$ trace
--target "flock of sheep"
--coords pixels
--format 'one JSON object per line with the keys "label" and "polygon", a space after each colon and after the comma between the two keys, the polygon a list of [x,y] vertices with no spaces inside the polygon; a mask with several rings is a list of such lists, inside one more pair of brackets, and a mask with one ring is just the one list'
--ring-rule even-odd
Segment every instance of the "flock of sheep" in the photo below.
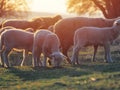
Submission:
{"label": "flock of sheep", "polygon": [[[120,30],[120,20],[119,18],[111,19],[97,18],[77,17],[63,18],[59,15],[57,15],[53,17],[41,17],[35,18],[31,20],[23,20],[13,19],[4,21],[1,25],[0,36],[0,45],[1,65],[4,67],[9,67],[11,66],[9,62],[8,57],[9,53],[13,50],[23,50],[23,59],[21,63],[21,67],[22,66],[24,65],[24,61],[28,59],[28,52],[32,52],[33,61],[33,67],[37,67],[42,66],[46,67],[47,59],[48,57],[49,59],[48,61],[51,66],[51,61],[53,66],[58,67],[60,66],[62,61],[66,59],[68,63],[73,64],[79,64],[78,59],[79,52],[82,47],[90,46],[90,45],[94,46],[94,50],[93,61],[95,61],[95,58],[98,46],[103,46],[105,50],[105,56],[106,62],[113,62],[111,57],[110,50],[110,46],[113,41],[119,36]],[[67,53],[68,53],[69,48],[73,45],[73,50],[71,59],[69,58]],[[44,59],[42,63],[41,61],[41,57],[40,59],[42,52],[44,57]]]}

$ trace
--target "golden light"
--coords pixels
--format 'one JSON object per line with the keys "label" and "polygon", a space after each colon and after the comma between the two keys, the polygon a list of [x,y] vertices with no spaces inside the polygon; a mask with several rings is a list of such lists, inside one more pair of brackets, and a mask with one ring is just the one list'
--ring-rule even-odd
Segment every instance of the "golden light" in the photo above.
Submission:
{"label": "golden light", "polygon": [[50,12],[54,13],[58,12],[62,13],[66,13],[66,7],[65,3],[66,5],[66,0],[31,0],[32,2],[29,6],[31,10],[31,11],[40,12]]}

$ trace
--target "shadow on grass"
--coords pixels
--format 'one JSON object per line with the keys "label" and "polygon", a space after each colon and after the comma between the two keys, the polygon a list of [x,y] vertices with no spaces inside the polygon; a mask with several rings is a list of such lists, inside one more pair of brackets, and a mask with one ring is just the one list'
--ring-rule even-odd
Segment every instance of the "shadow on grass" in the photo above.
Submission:
{"label": "shadow on grass", "polygon": [[88,63],[90,64],[83,62],[85,63],[83,63],[80,65],[76,67],[80,67],[81,69],[85,69],[92,72],[102,72],[100,73],[105,72],[116,72],[120,71],[120,63],[119,62],[109,63],[100,63],[96,62]]}
{"label": "shadow on grass", "polygon": [[31,68],[27,70],[26,68],[25,70],[18,67],[11,67],[10,69],[9,67],[9,72],[12,73],[20,78],[24,81],[32,80],[35,81],[33,80],[44,79],[53,79],[60,78],[64,76],[75,77],[79,76],[79,77],[83,75],[87,75],[92,73],[82,70],[77,70],[76,68],[72,67],[73,68],[69,67],[71,68],[64,67],[57,69],[59,68],[42,68],[34,69],[30,67],[28,68]]}

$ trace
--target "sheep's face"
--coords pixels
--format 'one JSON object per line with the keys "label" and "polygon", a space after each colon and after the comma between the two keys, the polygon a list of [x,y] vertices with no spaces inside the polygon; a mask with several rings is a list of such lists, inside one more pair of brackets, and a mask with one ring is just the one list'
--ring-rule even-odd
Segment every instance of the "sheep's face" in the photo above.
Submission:
{"label": "sheep's face", "polygon": [[61,53],[53,53],[51,56],[53,60],[54,65],[55,67],[59,67],[64,58],[64,55]]}
{"label": "sheep's face", "polygon": [[115,21],[114,24],[115,26],[120,27],[120,19],[119,19]]}
{"label": "sheep's face", "polygon": [[38,29],[40,29],[44,27],[45,25],[45,23],[43,19],[41,18],[35,18],[37,19],[33,19],[33,23],[32,24]]}

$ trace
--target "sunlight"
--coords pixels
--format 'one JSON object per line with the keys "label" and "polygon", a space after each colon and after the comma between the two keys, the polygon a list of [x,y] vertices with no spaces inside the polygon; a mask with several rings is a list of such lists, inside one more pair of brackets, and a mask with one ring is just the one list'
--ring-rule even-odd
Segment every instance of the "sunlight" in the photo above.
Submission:
{"label": "sunlight", "polygon": [[31,11],[40,12],[45,12],[58,13],[67,13],[66,10],[66,4],[65,6],[66,2],[65,0],[32,0],[32,4],[31,2],[30,7]]}

